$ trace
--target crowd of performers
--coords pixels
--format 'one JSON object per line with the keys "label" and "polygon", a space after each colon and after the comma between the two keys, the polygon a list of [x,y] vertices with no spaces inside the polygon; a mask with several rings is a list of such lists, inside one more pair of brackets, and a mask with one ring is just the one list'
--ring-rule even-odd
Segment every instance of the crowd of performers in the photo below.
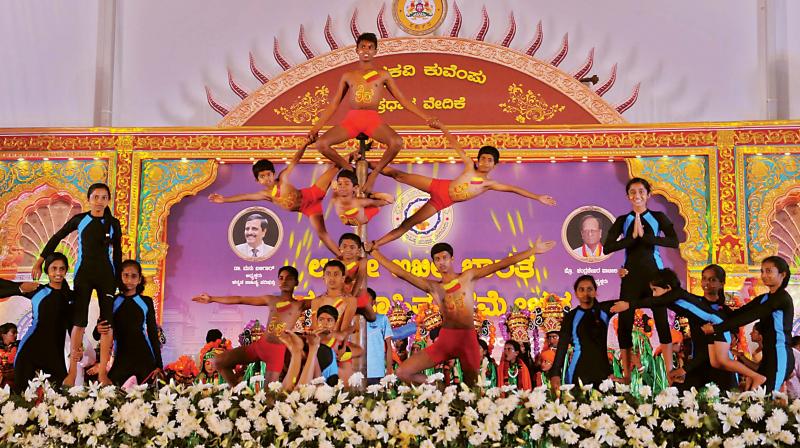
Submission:
{"label": "crowd of performers", "polygon": [[[50,380],[72,386],[95,374],[100,383],[121,385],[156,381],[166,376],[180,382],[196,381],[235,384],[241,381],[281,382],[286,390],[321,376],[329,383],[348,380],[355,370],[354,360],[366,356],[367,383],[375,383],[389,373],[403,381],[419,385],[435,372],[443,373],[443,382],[485,386],[512,385],[526,389],[538,385],[597,384],[609,378],[634,385],[700,387],[712,382],[721,387],[783,389],[795,369],[791,325],[794,313],[792,301],[786,289],[791,274],[786,260],[769,256],[761,264],[761,280],[768,291],[735,310],[724,301],[725,270],[712,264],[702,271],[703,297],[684,290],[676,274],[662,264],[659,248],[678,248],[678,238],[667,215],[647,208],[651,187],[645,179],[632,178],[624,188],[633,210],[617,218],[602,245],[605,254],[624,250],[625,262],[620,293],[603,293],[620,300],[599,301],[596,279],[584,274],[573,283],[578,304],[545,329],[545,341],[539,345],[539,331],[530,332],[532,315],[514,309],[503,324],[506,337],[499,363],[493,358],[494,330],[476,311],[474,285],[484,277],[553,248],[556,243],[539,239],[529,248],[486,266],[459,271],[452,245],[439,241],[429,251],[440,279],[417,277],[386,257],[380,249],[441,210],[491,191],[512,193],[553,206],[556,200],[489,177],[501,156],[496,147],[484,146],[474,161],[436,118],[427,115],[401,94],[388,72],[374,65],[378,39],[367,33],[357,39],[358,67],[343,76],[332,103],[309,132],[308,141],[279,174],[268,159],[252,165],[259,191],[226,197],[211,193],[210,202],[265,201],[306,216],[319,238],[335,257],[326,263],[323,273],[325,292],[309,301],[295,295],[299,277],[296,267],[284,266],[278,272],[279,294],[256,296],[216,296],[204,292],[193,298],[194,302],[266,307],[263,323],[253,320],[240,336],[238,348],[221,335],[210,335],[198,358],[184,356],[168,366],[162,365],[160,337],[152,299],[143,295],[145,282],[139,262],[121,259],[120,224],[107,207],[112,193],[105,184],[94,184],[87,190],[89,210],[70,219],[47,243],[32,270],[33,282],[0,281],[0,298],[21,295],[32,301],[32,324],[18,344],[13,324],[2,325],[1,380],[21,391],[39,370],[50,375]],[[463,172],[454,179],[439,179],[403,172],[388,166],[404,143],[397,133],[381,121],[376,108],[386,91],[433,128],[441,129],[462,162]],[[371,190],[379,174],[430,194],[430,199],[399,226],[373,241],[363,241],[354,233],[342,234],[337,243],[325,228],[322,202],[329,191],[337,216],[347,225],[362,226],[394,198]],[[420,307],[414,319],[404,303],[395,303],[388,315],[375,314],[375,292],[366,287],[366,263],[369,256],[398,278],[432,297],[432,305]],[[363,132],[388,147],[361,186],[352,164],[331,147]],[[310,144],[334,163],[311,185],[300,189],[292,183],[291,174]],[[739,352],[739,328],[755,321],[761,359],[751,359]],[[66,282],[69,260],[56,249],[63,238],[73,232],[78,232],[73,288]],[[99,356],[87,348],[88,305],[95,292],[101,313],[92,335],[99,340]],[[351,109],[343,121],[319,137],[318,132],[347,96]],[[613,313],[618,315],[619,359],[606,346]],[[669,325],[667,310],[673,311],[686,325],[683,334]],[[356,331],[366,331],[367,347],[360,347],[353,336]],[[647,335],[654,325],[660,344],[654,351]],[[66,360],[63,341],[68,334],[70,343]],[[47,284],[37,283],[42,272],[47,273]],[[360,315],[365,317],[366,328],[359,329]],[[640,309],[652,309],[652,320]]]}

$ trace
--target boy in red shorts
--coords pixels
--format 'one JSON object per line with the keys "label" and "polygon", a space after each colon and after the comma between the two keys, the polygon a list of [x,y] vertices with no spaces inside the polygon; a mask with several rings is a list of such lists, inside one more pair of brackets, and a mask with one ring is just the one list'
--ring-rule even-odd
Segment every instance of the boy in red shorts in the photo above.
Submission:
{"label": "boy in red shorts", "polygon": [[280,338],[286,330],[291,331],[294,327],[295,323],[304,311],[310,307],[310,302],[302,299],[295,299],[293,293],[298,284],[298,272],[293,266],[285,266],[279,269],[278,278],[278,285],[281,291],[281,295],[247,296],[210,296],[206,293],[193,297],[192,301],[204,304],[212,303],[231,304],[237,304],[269,307],[269,322],[267,326],[267,330],[261,339],[249,345],[224,352],[215,358],[216,367],[227,383],[234,386],[241,380],[233,372],[234,366],[243,365],[258,361],[266,362],[266,383],[277,381],[284,366],[286,347]]}
{"label": "boy in red shorts", "polygon": [[225,203],[245,201],[269,201],[288,211],[299,212],[308,217],[312,227],[325,246],[338,257],[340,253],[338,247],[328,233],[324,223],[322,201],[338,169],[331,165],[317,180],[313,185],[299,190],[290,183],[289,176],[302,157],[310,141],[297,152],[287,166],[278,175],[276,180],[274,164],[270,161],[265,159],[260,160],[252,166],[256,181],[265,188],[257,192],[225,197],[217,193],[209,194],[209,200],[214,203]]}
{"label": "boy in red shorts", "polygon": [[377,247],[397,239],[417,225],[423,222],[441,210],[448,207],[457,202],[467,201],[489,190],[515,193],[527,198],[536,200],[546,205],[554,206],[557,202],[549,195],[538,195],[516,186],[504,184],[489,178],[490,173],[499,161],[499,151],[491,146],[484,146],[479,150],[477,165],[466,152],[455,137],[447,129],[442,128],[443,132],[462,160],[464,167],[463,171],[456,179],[436,179],[417,174],[409,173],[387,167],[381,172],[399,182],[430,194],[430,199],[412,215],[407,218],[396,228],[374,242]]}
{"label": "boy in red shorts", "polygon": [[392,128],[382,122],[377,111],[386,89],[407,110],[421,118],[431,127],[438,128],[440,124],[436,118],[427,115],[401,93],[388,71],[378,68],[373,61],[377,51],[377,37],[372,33],[363,33],[357,38],[356,49],[359,60],[356,69],[347,72],[342,76],[332,102],[313,126],[308,135],[310,140],[316,140],[320,130],[332,116],[347,95],[349,99],[350,110],[343,121],[326,132],[317,142],[318,151],[342,169],[353,170],[349,163],[331,147],[363,133],[386,145],[386,149],[377,165],[377,169],[370,174],[364,186],[364,191],[370,192],[380,171],[390,163],[403,147],[403,140]]}
{"label": "boy in red shorts", "polygon": [[422,371],[454,358],[459,358],[463,371],[464,383],[471,387],[476,384],[481,362],[481,357],[477,335],[474,325],[474,287],[476,281],[528,258],[533,255],[546,252],[556,245],[554,241],[543,242],[539,237],[530,249],[505,258],[492,264],[458,273],[453,271],[453,247],[446,243],[436,243],[431,250],[431,257],[435,266],[441,275],[442,281],[429,280],[415,276],[387,258],[369,243],[365,248],[381,265],[395,275],[424,292],[430,294],[442,315],[442,328],[436,341],[425,349],[411,356],[398,367],[396,374],[401,380],[415,384],[424,383],[427,379]]}
{"label": "boy in red shorts", "polygon": [[332,197],[334,208],[341,222],[346,225],[355,226],[366,224],[379,212],[379,208],[394,202],[394,198],[387,193],[368,193],[366,197],[362,198],[358,197],[358,180],[354,172],[349,170],[342,170],[337,177],[337,183],[335,192]]}

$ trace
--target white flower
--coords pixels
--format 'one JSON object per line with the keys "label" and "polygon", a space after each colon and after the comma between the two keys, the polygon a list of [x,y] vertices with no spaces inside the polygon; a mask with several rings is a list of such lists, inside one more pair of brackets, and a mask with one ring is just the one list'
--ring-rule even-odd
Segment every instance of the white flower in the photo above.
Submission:
{"label": "white flower", "polygon": [[652,394],[652,389],[651,387],[647,385],[643,385],[639,390],[640,396],[643,398],[648,398],[653,395]]}
{"label": "white flower", "polygon": [[236,419],[235,425],[238,431],[243,433],[245,432],[249,432],[251,428],[251,424],[250,421],[243,417],[240,417]]}
{"label": "white flower", "polygon": [[720,391],[719,387],[716,384],[712,383],[706,387],[705,392],[706,397],[713,398],[718,397]]}
{"label": "white flower", "polygon": [[443,381],[444,377],[443,373],[439,372],[437,372],[427,377],[426,383],[428,384],[432,384],[438,381]]}
{"label": "white flower", "polygon": [[382,391],[384,388],[384,386],[380,384],[372,384],[374,385],[370,385],[366,388],[366,392],[370,394],[375,395]]}
{"label": "white flower", "polygon": [[662,430],[668,433],[672,433],[675,429],[675,425],[673,421],[668,419],[664,419],[660,425]]}
{"label": "white flower", "polygon": [[678,397],[676,388],[667,388],[660,392],[655,398],[654,402],[657,407],[664,409],[671,407],[676,407],[680,405],[680,400]]}
{"label": "white flower", "polygon": [[747,410],[747,414],[750,419],[754,422],[759,422],[764,417],[765,413],[763,406],[757,403],[750,406]]}
{"label": "white flower", "polygon": [[784,411],[780,409],[775,409],[770,417],[766,420],[766,426],[767,432],[772,434],[777,433],[781,431],[782,427],[788,420],[788,418]]}
{"label": "white flower", "polygon": [[795,444],[795,437],[790,431],[786,430],[782,430],[777,436],[776,438],[780,441],[787,445],[792,446]]}
{"label": "white flower", "polygon": [[744,448],[746,445],[744,441],[741,438],[737,437],[732,437],[725,440],[724,439],[723,446],[726,448]]}
{"label": "white flower", "polygon": [[222,399],[217,403],[217,408],[220,413],[224,413],[228,411],[231,407],[232,405],[231,401],[227,399]]}
{"label": "white flower", "polygon": [[364,375],[360,372],[356,372],[352,374],[348,380],[348,385],[351,387],[361,387],[362,384],[364,379]]}
{"label": "white flower", "polygon": [[93,399],[84,399],[73,404],[72,410],[73,416],[76,422],[82,422],[89,417],[89,413],[92,407],[93,403]]}
{"label": "white flower", "polygon": [[543,435],[544,429],[539,423],[535,424],[531,427],[529,436],[532,441],[536,441],[540,440],[542,435]]}
{"label": "white flower", "polygon": [[682,414],[682,421],[684,425],[688,428],[699,428],[701,425],[701,417],[696,410],[692,409],[687,411]]}
{"label": "white flower", "polygon": [[607,378],[601,382],[599,386],[599,390],[604,393],[607,392],[613,388],[615,383],[613,380]]}
{"label": "white flower", "polygon": [[324,385],[317,386],[314,395],[314,399],[321,403],[328,403],[333,399],[335,391],[334,388],[326,384],[322,384]]}
{"label": "white flower", "polygon": [[731,409],[731,411],[721,416],[721,422],[723,426],[723,433],[727,433],[733,428],[738,428],[738,426],[741,422],[743,414],[744,413],[737,409]]}
{"label": "white flower", "polygon": [[272,392],[277,392],[281,390],[282,390],[282,383],[278,381],[273,381],[268,384],[267,388]]}
{"label": "white flower", "polygon": [[747,428],[741,433],[741,437],[745,444],[749,446],[754,446],[762,444],[764,439],[763,435],[758,434],[751,428]]}

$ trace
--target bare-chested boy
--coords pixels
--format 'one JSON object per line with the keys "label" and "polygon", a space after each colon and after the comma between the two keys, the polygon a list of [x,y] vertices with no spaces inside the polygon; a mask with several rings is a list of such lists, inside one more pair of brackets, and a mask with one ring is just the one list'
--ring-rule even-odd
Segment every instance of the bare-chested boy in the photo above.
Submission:
{"label": "bare-chested boy", "polygon": [[477,165],[466,152],[455,137],[443,128],[443,132],[462,160],[464,167],[463,172],[453,180],[445,179],[436,179],[418,174],[408,173],[391,168],[382,169],[382,173],[400,182],[430,194],[430,199],[412,215],[407,218],[396,228],[374,242],[377,247],[397,239],[415,226],[431,217],[439,211],[456,203],[470,200],[483,193],[490,190],[515,193],[527,198],[536,200],[546,205],[555,206],[556,202],[551,196],[535,194],[517,186],[504,184],[489,178],[490,173],[499,161],[499,151],[491,146],[484,146],[479,151]]}
{"label": "bare-chested boy", "polygon": [[298,189],[292,185],[289,179],[292,172],[301,159],[309,142],[296,152],[292,159],[276,178],[274,165],[270,160],[262,159],[255,163],[252,168],[256,181],[265,188],[256,192],[225,197],[216,193],[209,195],[209,201],[216,203],[225,203],[245,201],[269,201],[288,211],[299,212],[307,216],[313,229],[325,246],[335,254],[339,255],[338,247],[327,232],[323,216],[322,201],[338,170],[335,166],[328,167],[312,186],[302,189]]}
{"label": "bare-chested boy", "polygon": [[366,290],[367,264],[367,258],[361,256],[362,242],[360,237],[353,233],[344,233],[339,239],[339,249],[341,254],[340,259],[345,266],[345,277],[344,292],[357,298],[357,313],[363,315],[368,322],[373,322],[376,317],[375,312],[371,305],[369,295]]}
{"label": "bare-chested boy", "polygon": [[351,109],[341,123],[333,127],[320,137],[316,146],[320,152],[342,169],[352,170],[352,166],[330,146],[346,141],[363,133],[386,145],[386,149],[377,165],[378,169],[370,174],[364,186],[364,191],[370,191],[380,171],[390,163],[403,147],[403,140],[395,131],[381,120],[377,109],[386,90],[407,110],[421,118],[431,127],[437,128],[441,125],[437,119],[426,114],[412,102],[407,100],[400,91],[388,71],[378,68],[374,62],[377,51],[377,37],[372,33],[364,33],[359,36],[356,43],[356,50],[359,59],[356,69],[347,72],[341,78],[336,92],[329,106],[321,115],[308,134],[311,140],[317,139],[319,131],[329,121],[347,94]]}
{"label": "bare-chested boy", "polygon": [[[334,330],[343,332],[349,335],[352,331],[353,327],[353,319],[357,306],[356,298],[344,291],[346,272],[345,264],[338,260],[329,260],[326,264],[323,271],[323,278],[326,288],[326,292],[312,300],[312,316],[317,316],[317,311],[321,306],[328,305],[333,306],[338,312],[338,318]],[[316,328],[316,319],[314,319],[312,327]]]}
{"label": "bare-chested boy", "polygon": [[446,243],[436,243],[431,250],[431,257],[435,266],[441,275],[441,281],[429,280],[415,276],[390,260],[368,243],[366,249],[378,262],[393,274],[424,292],[430,294],[441,312],[443,324],[438,337],[432,345],[410,357],[398,367],[396,374],[401,380],[415,384],[425,383],[426,378],[422,371],[454,358],[458,358],[462,365],[464,382],[469,386],[474,386],[477,381],[481,360],[477,334],[474,325],[474,287],[476,281],[528,258],[532,255],[546,252],[556,245],[554,241],[543,242],[538,237],[535,244],[529,249],[486,266],[475,268],[459,273],[453,269],[453,247]]}
{"label": "bare-chested boy", "polygon": [[297,320],[310,305],[309,301],[294,298],[293,293],[298,284],[298,272],[293,266],[285,266],[279,269],[278,278],[278,285],[281,291],[281,295],[247,296],[211,296],[206,293],[196,296],[191,300],[200,303],[238,304],[269,307],[269,321],[266,332],[262,338],[250,345],[223,352],[215,358],[216,367],[227,383],[235,386],[241,380],[232,372],[236,365],[244,365],[257,361],[263,361],[266,365],[266,382],[277,381],[284,366],[286,347],[281,339],[284,332],[293,328]]}
{"label": "bare-chested boy", "polygon": [[333,203],[336,213],[343,224],[353,226],[359,226],[367,223],[379,212],[379,208],[394,202],[394,198],[386,193],[368,193],[367,197],[361,198],[357,197],[359,188],[357,177],[353,171],[342,170],[337,177],[337,183],[336,190],[332,198]]}

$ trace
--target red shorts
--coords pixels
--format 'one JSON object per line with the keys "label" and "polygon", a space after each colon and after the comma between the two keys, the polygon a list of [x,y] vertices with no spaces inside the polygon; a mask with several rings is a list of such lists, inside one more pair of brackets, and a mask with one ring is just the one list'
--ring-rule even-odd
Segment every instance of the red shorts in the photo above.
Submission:
{"label": "red shorts", "polygon": [[376,129],[383,123],[377,111],[373,110],[356,110],[350,110],[340,124],[348,133],[349,138],[355,138],[359,133],[363,133],[371,137]]}
{"label": "red shorts", "polygon": [[379,211],[379,207],[369,206],[371,207],[365,207],[364,212],[368,222],[370,220],[377,215]]}
{"label": "red shorts", "polygon": [[361,292],[357,299],[357,308],[365,308],[369,306],[371,297],[365,287]]}
{"label": "red shorts", "polygon": [[480,348],[478,342],[477,332],[474,328],[470,329],[460,329],[442,328],[435,342],[424,350],[427,355],[437,364],[455,358],[460,360],[462,367],[465,371],[478,371],[481,361]]}
{"label": "red shorts", "polygon": [[300,190],[301,196],[301,202],[299,212],[309,217],[316,215],[321,215],[323,212],[322,201],[326,193],[316,185],[311,186]]}
{"label": "red shorts", "polygon": [[451,183],[451,180],[445,179],[432,179],[429,189],[430,198],[428,202],[439,211],[450,206],[454,203],[449,194],[449,187]]}
{"label": "red shorts", "polygon": [[282,372],[284,365],[284,360],[287,349],[285,345],[278,343],[272,343],[263,338],[245,347],[245,351],[252,363],[259,360],[265,362],[267,371],[272,372]]}

